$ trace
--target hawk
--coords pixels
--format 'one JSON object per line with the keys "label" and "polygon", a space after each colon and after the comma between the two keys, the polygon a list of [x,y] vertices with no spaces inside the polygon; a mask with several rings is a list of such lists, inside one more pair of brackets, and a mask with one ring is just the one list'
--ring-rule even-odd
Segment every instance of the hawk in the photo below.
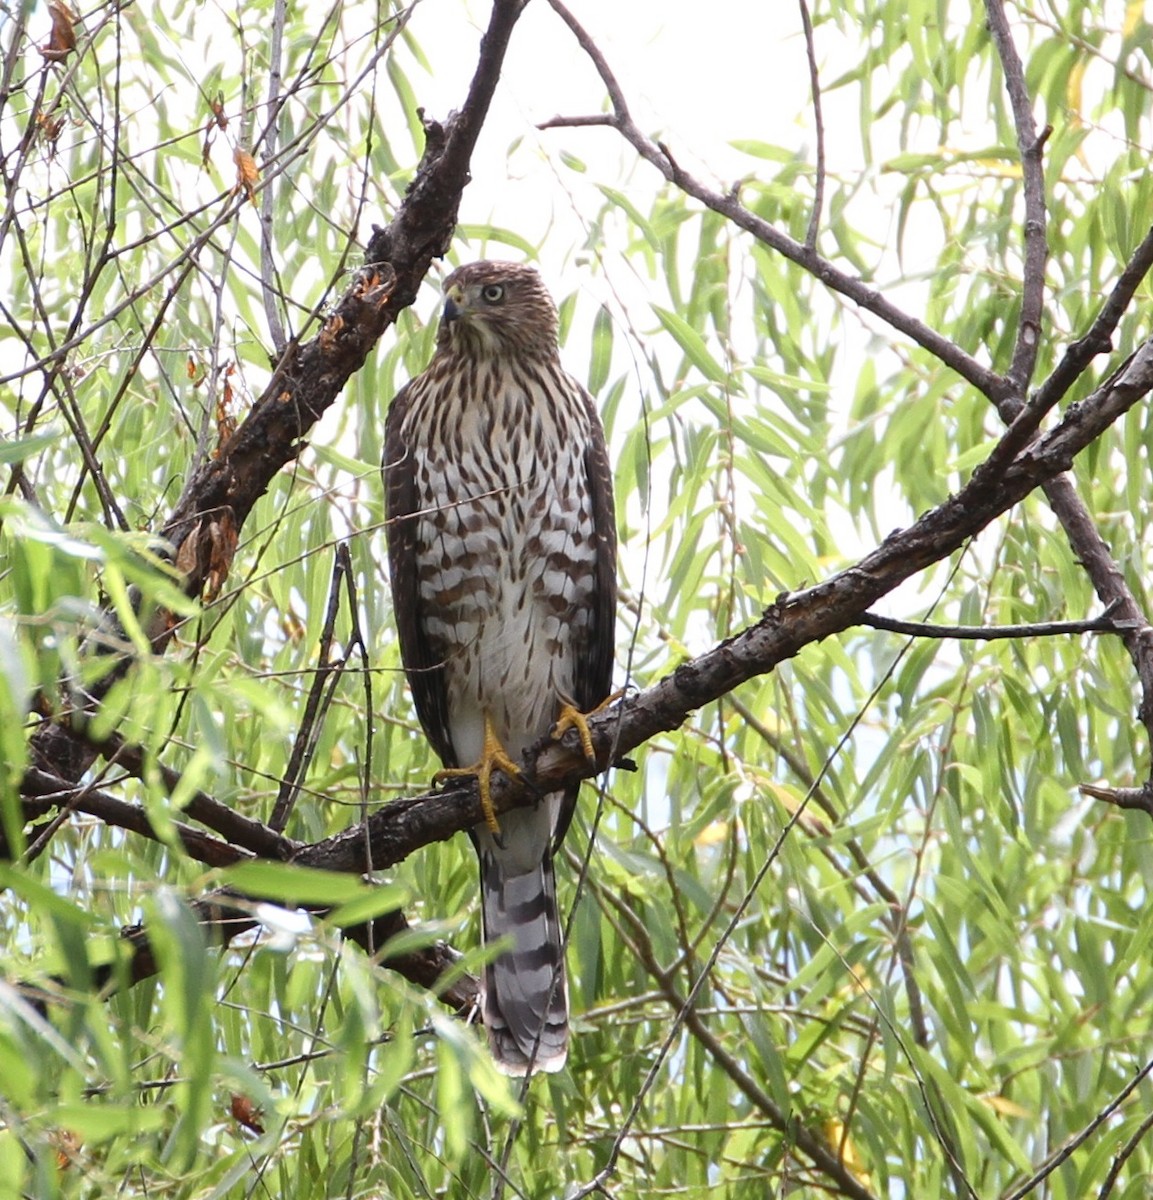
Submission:
{"label": "hawk", "polygon": [[543,797],[538,806],[506,812],[496,821],[488,788],[493,768],[515,775],[521,753],[547,733],[577,726],[589,756],[593,753],[583,717],[608,697],[612,669],[616,592],[614,495],[604,434],[590,395],[559,363],[557,311],[537,272],[527,265],[485,260],[460,267],[444,281],[445,302],[434,355],[427,369],[398,392],[387,411],[384,454],[389,570],[402,659],[421,725],[449,775],[477,775],[487,820],[469,831],[479,858],[484,940],[512,941],[484,970],[482,1013],[494,1060],[508,1074],[560,1070],[566,1059],[569,1040],[563,940],[556,899],[553,858],[571,820],[578,786]]}

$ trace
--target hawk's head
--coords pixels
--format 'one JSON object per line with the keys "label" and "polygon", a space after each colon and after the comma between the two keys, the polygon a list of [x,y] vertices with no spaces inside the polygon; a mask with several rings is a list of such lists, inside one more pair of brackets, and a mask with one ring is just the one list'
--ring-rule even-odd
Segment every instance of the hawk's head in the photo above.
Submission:
{"label": "hawk's head", "polygon": [[480,261],[459,267],[444,282],[445,303],[438,338],[438,349],[475,357],[519,356],[550,357],[557,353],[558,318],[556,309],[536,270],[528,265],[496,261]]}

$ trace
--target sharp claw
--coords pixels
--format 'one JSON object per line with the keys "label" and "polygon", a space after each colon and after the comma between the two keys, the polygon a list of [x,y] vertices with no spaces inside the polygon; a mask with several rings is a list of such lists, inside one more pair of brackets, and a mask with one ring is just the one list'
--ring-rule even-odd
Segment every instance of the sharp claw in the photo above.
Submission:
{"label": "sharp claw", "polygon": [[587,714],[583,714],[574,706],[566,702],[562,703],[559,714],[551,736],[558,741],[570,729],[577,729],[585,757],[590,761],[595,762],[597,757],[586,718],[600,712],[622,696],[625,692],[617,691],[610,695]]}
{"label": "sharp claw", "polygon": [[595,761],[596,755],[585,715],[580,712],[574,707],[566,703],[561,706],[560,712],[552,733],[552,737],[557,740],[561,739],[569,729],[577,729],[585,757],[591,761]]}
{"label": "sharp claw", "polygon": [[499,835],[500,829],[491,797],[491,777],[494,769],[499,769],[512,779],[521,776],[520,768],[510,758],[492,728],[490,720],[486,715],[484,745],[480,760],[471,766],[463,768],[445,768],[435,774],[434,780],[471,776],[477,779],[482,810],[486,824],[493,835]]}

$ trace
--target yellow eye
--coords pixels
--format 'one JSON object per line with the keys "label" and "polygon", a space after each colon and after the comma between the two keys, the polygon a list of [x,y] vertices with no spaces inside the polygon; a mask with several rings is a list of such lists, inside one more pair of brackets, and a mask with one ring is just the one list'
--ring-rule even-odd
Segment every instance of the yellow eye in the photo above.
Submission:
{"label": "yellow eye", "polygon": [[482,287],[481,295],[485,302],[491,304],[498,304],[504,299],[504,289],[503,285],[493,283]]}

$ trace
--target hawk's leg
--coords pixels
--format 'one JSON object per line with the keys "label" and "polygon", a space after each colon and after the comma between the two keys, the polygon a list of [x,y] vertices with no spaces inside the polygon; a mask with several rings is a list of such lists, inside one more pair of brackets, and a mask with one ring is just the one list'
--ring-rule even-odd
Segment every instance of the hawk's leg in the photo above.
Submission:
{"label": "hawk's leg", "polygon": [[569,729],[576,729],[586,758],[595,762],[596,755],[586,718],[600,712],[624,695],[624,690],[613,693],[586,714],[567,702],[562,702],[557,720],[552,732],[552,738],[559,741]]}
{"label": "hawk's leg", "polygon": [[463,768],[446,768],[438,771],[434,777],[436,781],[456,777],[473,776],[477,778],[482,808],[487,826],[494,835],[499,834],[500,830],[491,799],[490,781],[493,770],[498,768],[511,778],[519,777],[521,773],[519,766],[511,760],[493,729],[490,719],[486,713],[484,742],[480,760],[471,766]]}

